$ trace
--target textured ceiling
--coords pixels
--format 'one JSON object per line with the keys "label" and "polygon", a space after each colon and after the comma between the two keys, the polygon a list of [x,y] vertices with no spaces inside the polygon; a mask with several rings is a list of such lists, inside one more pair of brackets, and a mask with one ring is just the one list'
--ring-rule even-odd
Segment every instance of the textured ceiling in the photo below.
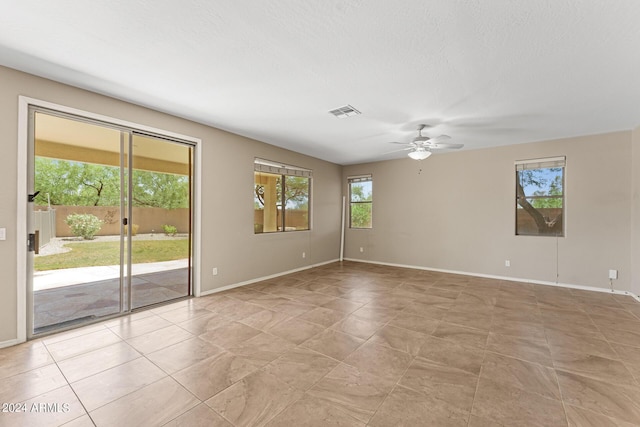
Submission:
{"label": "textured ceiling", "polygon": [[[336,163],[349,164],[402,157],[388,141],[411,141],[420,122],[433,126],[425,132],[432,136],[447,134],[470,149],[629,129],[640,125],[640,0],[513,0],[505,1],[401,0],[244,1],[234,0],[57,0],[0,0],[0,64],[150,107]],[[354,105],[363,115],[341,119],[327,113],[346,104]]]}

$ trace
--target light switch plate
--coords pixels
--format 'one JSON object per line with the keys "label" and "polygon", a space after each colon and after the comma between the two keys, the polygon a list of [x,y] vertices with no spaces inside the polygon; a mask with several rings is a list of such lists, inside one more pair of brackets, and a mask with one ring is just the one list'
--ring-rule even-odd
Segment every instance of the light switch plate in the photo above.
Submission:
{"label": "light switch plate", "polygon": [[4,241],[5,239],[6,241],[6,228],[0,228],[0,240]]}

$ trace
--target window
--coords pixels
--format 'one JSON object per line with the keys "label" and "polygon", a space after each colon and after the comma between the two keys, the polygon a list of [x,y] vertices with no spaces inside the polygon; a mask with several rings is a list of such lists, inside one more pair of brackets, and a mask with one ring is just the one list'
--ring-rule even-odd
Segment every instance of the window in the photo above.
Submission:
{"label": "window", "polygon": [[310,189],[312,172],[310,170],[276,163],[261,159],[255,159],[254,166],[254,234],[287,231],[310,230],[309,212],[310,198]]}
{"label": "window", "polygon": [[372,175],[361,176],[348,178],[349,187],[350,213],[350,228],[359,228],[361,229],[372,228]]}
{"label": "window", "polygon": [[564,236],[564,181],[565,157],[517,161],[516,164],[516,235],[557,236]]}

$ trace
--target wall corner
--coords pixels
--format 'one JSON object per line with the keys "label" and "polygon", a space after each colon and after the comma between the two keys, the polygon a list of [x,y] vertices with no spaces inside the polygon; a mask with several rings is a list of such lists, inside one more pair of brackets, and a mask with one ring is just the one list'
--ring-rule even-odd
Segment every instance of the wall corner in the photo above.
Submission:
{"label": "wall corner", "polygon": [[632,171],[631,194],[632,198],[631,203],[631,255],[631,291],[636,295],[640,295],[640,262],[636,261],[640,259],[640,125],[632,131],[632,145],[631,149],[632,155]]}

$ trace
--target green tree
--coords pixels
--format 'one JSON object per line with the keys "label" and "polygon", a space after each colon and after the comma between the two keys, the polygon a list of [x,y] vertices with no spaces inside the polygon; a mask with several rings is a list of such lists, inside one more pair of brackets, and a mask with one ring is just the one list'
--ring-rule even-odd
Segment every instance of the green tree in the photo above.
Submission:
{"label": "green tree", "polygon": [[351,227],[358,228],[370,228],[372,224],[372,197],[372,189],[370,180],[365,182],[353,183],[350,186],[350,209]]}
{"label": "green tree", "polygon": [[[535,196],[562,196],[562,179],[560,175],[556,175],[553,180],[549,183],[549,187],[547,191],[543,190],[537,190],[532,194]],[[537,209],[544,208],[562,208],[562,198],[538,198],[533,200],[531,204]]]}
{"label": "green tree", "polygon": [[[284,197],[284,203],[287,208],[298,209],[308,209],[309,191],[309,178],[292,176],[285,176],[285,184],[284,188],[285,192]],[[279,186],[279,194],[281,190]],[[278,194],[279,198],[282,195]]]}
{"label": "green tree", "polygon": [[[36,204],[44,205],[48,203],[47,194],[52,205],[91,206],[118,206],[120,202],[120,168],[118,167],[39,157],[36,157],[35,180],[35,189],[41,192],[35,200]],[[133,191],[132,204],[137,207],[158,207],[168,209],[188,207],[189,193],[189,180],[187,176],[139,170],[134,170],[132,175]]]}
{"label": "green tree", "polygon": [[186,208],[189,206],[189,180],[187,176],[161,173],[141,170],[134,170],[132,175],[133,187],[133,193],[132,198],[134,206],[145,207],[158,207],[167,209]]}
{"label": "green tree", "polygon": [[[548,208],[562,208],[562,198],[535,198],[530,202],[526,197],[535,196],[558,196],[563,194],[562,181],[563,168],[542,168],[538,169],[528,169],[517,171],[516,187],[517,203],[521,207],[534,219],[539,235],[553,235],[562,232],[562,213],[553,221],[547,221],[543,214],[539,209]],[[537,190],[531,191],[534,187]],[[526,194],[527,190],[531,194]]]}
{"label": "green tree", "polygon": [[[305,177],[289,176],[284,175],[284,205],[289,209],[308,209],[309,193],[309,178]],[[262,209],[264,206],[264,187],[260,184],[254,184],[254,209]],[[277,200],[281,202],[283,194],[282,175],[276,178],[276,190]]]}
{"label": "green tree", "polygon": [[49,202],[47,194],[52,205],[103,206],[119,206],[120,190],[120,183],[119,168],[92,164],[37,157],[35,161],[35,189],[41,193],[35,200],[36,204],[45,205]]}

